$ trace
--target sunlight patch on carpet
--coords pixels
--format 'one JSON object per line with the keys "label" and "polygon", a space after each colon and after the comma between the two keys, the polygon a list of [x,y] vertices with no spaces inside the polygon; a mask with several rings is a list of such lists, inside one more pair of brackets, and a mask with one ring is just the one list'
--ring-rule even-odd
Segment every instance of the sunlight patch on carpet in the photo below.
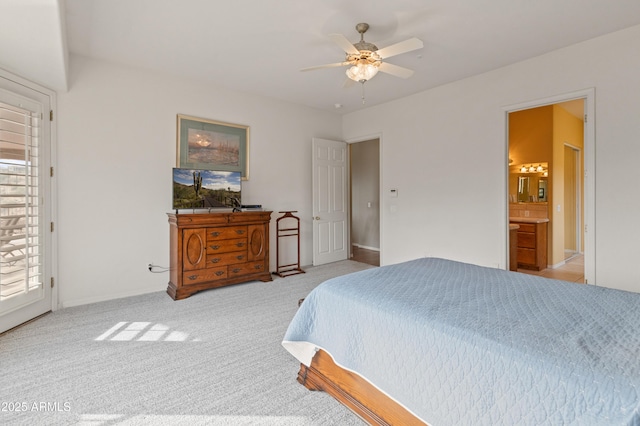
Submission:
{"label": "sunlight patch on carpet", "polygon": [[189,334],[185,332],[174,330],[170,330],[170,327],[159,323],[154,324],[150,322],[119,322],[93,340],[100,341],[169,341],[173,342],[192,341],[201,341],[197,338],[189,339]]}

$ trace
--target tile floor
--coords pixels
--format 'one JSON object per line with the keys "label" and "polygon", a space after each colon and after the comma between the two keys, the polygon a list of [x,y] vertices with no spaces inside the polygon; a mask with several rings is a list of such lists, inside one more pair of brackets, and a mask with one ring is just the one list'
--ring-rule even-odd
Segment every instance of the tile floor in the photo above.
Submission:
{"label": "tile floor", "polygon": [[580,283],[584,283],[584,264],[583,255],[576,255],[565,261],[565,265],[552,269],[545,269],[541,271],[534,271],[522,269],[518,269],[518,272],[542,276],[544,277]]}

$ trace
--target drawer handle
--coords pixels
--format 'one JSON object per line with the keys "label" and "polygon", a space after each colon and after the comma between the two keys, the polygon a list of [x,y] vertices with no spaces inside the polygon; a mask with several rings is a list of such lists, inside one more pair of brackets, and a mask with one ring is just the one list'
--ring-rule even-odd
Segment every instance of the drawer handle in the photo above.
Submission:
{"label": "drawer handle", "polygon": [[216,237],[220,235],[220,232],[216,231],[212,231],[214,232],[211,232],[211,236]]}
{"label": "drawer handle", "polygon": [[244,247],[245,243],[244,242],[240,242],[235,245],[240,248],[243,247]]}
{"label": "drawer handle", "polygon": [[241,269],[239,268],[235,268],[231,271],[234,273],[237,273],[241,271]]}
{"label": "drawer handle", "polygon": [[192,275],[187,277],[189,278],[187,279],[193,280],[197,279],[198,276],[196,275]]}
{"label": "drawer handle", "polygon": [[238,235],[242,235],[246,232],[243,230],[236,230],[236,232]]}
{"label": "drawer handle", "polygon": [[262,268],[262,265],[258,264],[256,264],[255,266],[254,264],[254,269],[259,270],[263,269]]}
{"label": "drawer handle", "polygon": [[211,263],[215,263],[213,264],[220,262],[221,260],[221,258],[215,258],[211,260]]}
{"label": "drawer handle", "polygon": [[218,271],[214,274],[216,274],[216,276],[220,276],[224,274],[224,271]]}
{"label": "drawer handle", "polygon": [[237,256],[236,257],[237,260],[242,260],[244,259],[244,255],[239,255]]}
{"label": "drawer handle", "polygon": [[213,245],[209,247],[212,248],[210,249],[216,250],[220,249],[220,246],[218,245]]}

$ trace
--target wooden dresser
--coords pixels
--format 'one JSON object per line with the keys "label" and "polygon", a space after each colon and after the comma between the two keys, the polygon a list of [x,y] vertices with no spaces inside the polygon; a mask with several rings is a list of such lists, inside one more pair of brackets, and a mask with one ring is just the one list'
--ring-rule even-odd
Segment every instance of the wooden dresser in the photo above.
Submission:
{"label": "wooden dresser", "polygon": [[198,291],[255,280],[272,281],[269,269],[269,227],[271,211],[258,212],[238,212],[181,214],[169,213],[170,235],[170,280],[168,284],[167,293],[175,300],[186,298]]}
{"label": "wooden dresser", "polygon": [[519,268],[534,270],[540,271],[547,268],[547,226],[548,219],[536,221],[518,221],[511,219],[509,223],[518,225],[517,234],[517,264]]}

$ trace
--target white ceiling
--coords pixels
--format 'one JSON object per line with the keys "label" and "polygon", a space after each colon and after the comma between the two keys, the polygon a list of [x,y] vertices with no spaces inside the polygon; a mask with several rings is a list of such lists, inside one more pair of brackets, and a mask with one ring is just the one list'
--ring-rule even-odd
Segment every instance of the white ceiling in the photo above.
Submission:
{"label": "white ceiling", "polygon": [[68,57],[66,45],[66,32],[64,28],[64,18],[57,0],[0,0],[0,67],[17,75],[55,90],[67,91],[67,63]]}
{"label": "white ceiling", "polygon": [[[446,83],[494,69],[607,33],[640,24],[640,1],[634,0],[259,0],[59,0],[66,11],[66,31],[61,27],[71,53],[156,72],[191,78],[207,83],[303,105],[344,113],[396,99]],[[367,22],[371,26],[364,39],[382,48],[415,36],[424,42],[424,48],[387,59],[390,63],[413,69],[416,73],[406,80],[380,73],[364,85],[366,104],[362,105],[360,84],[354,83],[345,88],[345,67],[299,72],[301,68],[343,61],[344,52],[326,36],[332,33],[343,33],[352,43],[360,40],[354,26],[359,22]],[[0,12],[10,12],[28,3],[33,7],[57,2],[53,0],[3,0]],[[41,82],[55,85],[54,89],[66,90],[58,83],[68,78],[53,78],[42,70],[32,78]],[[52,43],[32,31],[26,45],[35,51]],[[59,43],[54,46],[64,58],[65,53]],[[9,59],[0,55],[0,66]],[[27,70],[25,76],[34,76],[34,70]],[[17,68],[12,63],[5,68]]]}

